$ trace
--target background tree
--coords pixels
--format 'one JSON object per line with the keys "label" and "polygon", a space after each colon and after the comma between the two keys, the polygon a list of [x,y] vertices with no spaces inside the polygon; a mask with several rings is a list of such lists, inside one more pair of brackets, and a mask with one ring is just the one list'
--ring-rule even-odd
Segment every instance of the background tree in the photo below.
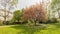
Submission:
{"label": "background tree", "polygon": [[22,16],[24,20],[32,20],[35,25],[36,25],[37,21],[44,22],[46,21],[46,11],[44,5],[44,3],[40,3],[40,4],[33,5],[29,7],[24,9],[23,12],[23,16]]}
{"label": "background tree", "polygon": [[[60,1],[58,0],[52,0],[48,3],[50,3],[47,10],[48,10],[47,13],[48,13],[47,17],[48,15],[48,20],[46,20],[50,23],[53,22],[51,23],[56,23],[57,21],[56,17],[57,19],[59,15],[60,14],[57,15],[58,12],[59,14],[59,9],[58,11],[59,7],[58,9]],[[59,2],[58,3],[58,1],[59,1]]]}
{"label": "background tree", "polygon": [[[5,22],[6,20],[9,15],[9,13],[14,7],[18,2],[18,0],[0,0],[0,3],[1,7],[0,5],[1,9],[5,10],[4,11],[4,18],[3,16]],[[10,14],[11,14],[11,13],[10,12]]]}
{"label": "background tree", "polygon": [[51,7],[52,11],[56,13],[57,11],[60,19],[60,0],[52,0],[51,3]]}
{"label": "background tree", "polygon": [[16,22],[17,21],[18,23],[21,19],[21,16],[22,12],[21,14],[22,11],[21,10],[17,10],[13,12],[13,18],[15,21]]}

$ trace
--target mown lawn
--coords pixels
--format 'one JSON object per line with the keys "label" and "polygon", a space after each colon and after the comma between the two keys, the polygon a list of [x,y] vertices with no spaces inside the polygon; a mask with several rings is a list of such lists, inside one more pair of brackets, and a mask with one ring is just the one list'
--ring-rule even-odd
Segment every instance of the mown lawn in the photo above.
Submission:
{"label": "mown lawn", "polygon": [[21,25],[17,25],[11,26],[12,25],[7,26],[9,25],[5,26],[0,26],[0,34],[60,34],[60,24],[58,23],[54,24],[43,24],[39,26],[31,26]]}

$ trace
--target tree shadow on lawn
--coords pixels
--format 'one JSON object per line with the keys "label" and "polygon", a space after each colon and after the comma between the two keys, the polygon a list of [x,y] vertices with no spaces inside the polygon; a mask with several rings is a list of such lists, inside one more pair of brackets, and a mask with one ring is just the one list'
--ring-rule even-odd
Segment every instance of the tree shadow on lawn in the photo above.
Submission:
{"label": "tree shadow on lawn", "polygon": [[54,30],[55,30],[59,29],[60,31],[60,23],[54,23],[50,24],[47,24],[47,29]]}
{"label": "tree shadow on lawn", "polygon": [[21,25],[17,25],[15,26],[11,26],[11,28],[13,28],[17,30],[18,31],[17,34],[34,34],[34,32],[41,30],[43,30],[47,28],[44,26],[39,25],[41,26],[31,26]]}
{"label": "tree shadow on lawn", "polygon": [[56,23],[51,25],[55,25],[57,27],[55,28],[60,28],[60,23]]}

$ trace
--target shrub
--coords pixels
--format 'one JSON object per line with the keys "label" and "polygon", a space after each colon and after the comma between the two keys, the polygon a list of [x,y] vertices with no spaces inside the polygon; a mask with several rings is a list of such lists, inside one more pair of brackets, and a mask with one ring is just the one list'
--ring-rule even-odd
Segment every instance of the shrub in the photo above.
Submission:
{"label": "shrub", "polygon": [[3,21],[4,26],[5,25],[9,25],[11,23],[8,21]]}
{"label": "shrub", "polygon": [[48,19],[46,23],[57,23],[58,22],[56,18],[51,18],[53,19]]}

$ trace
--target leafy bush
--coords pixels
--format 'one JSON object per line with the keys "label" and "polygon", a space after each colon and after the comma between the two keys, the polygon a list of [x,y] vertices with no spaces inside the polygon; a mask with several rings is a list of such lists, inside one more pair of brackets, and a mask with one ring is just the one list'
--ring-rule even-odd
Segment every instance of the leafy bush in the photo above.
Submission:
{"label": "leafy bush", "polygon": [[5,25],[9,25],[11,23],[8,21],[3,21],[4,26]]}
{"label": "leafy bush", "polygon": [[48,19],[46,23],[57,23],[58,22],[56,18],[51,18],[53,19]]}

